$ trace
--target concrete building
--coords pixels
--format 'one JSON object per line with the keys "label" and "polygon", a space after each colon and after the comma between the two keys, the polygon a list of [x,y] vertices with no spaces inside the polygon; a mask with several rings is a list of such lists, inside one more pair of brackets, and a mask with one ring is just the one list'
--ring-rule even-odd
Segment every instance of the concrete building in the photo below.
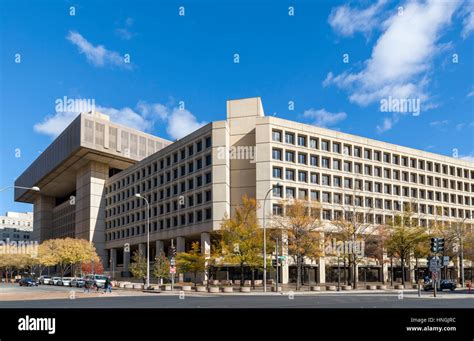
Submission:
{"label": "concrete building", "polygon": [[0,240],[6,241],[7,239],[10,241],[28,241],[33,240],[31,236],[33,229],[33,212],[6,212],[6,215],[0,217]]}
{"label": "concrete building", "polygon": [[[212,122],[174,143],[108,122],[105,118],[86,114],[81,114],[18,179],[16,185],[41,187],[41,194],[17,189],[15,200],[34,203],[35,229],[41,240],[56,237],[73,236],[93,241],[106,264],[118,272],[127,273],[131,254],[136,250],[146,254],[146,207],[144,199],[135,197],[138,192],[150,203],[151,257],[161,251],[167,252],[172,238],[179,252],[187,250],[192,241],[200,241],[204,253],[209,253],[212,235],[219,229],[222,218],[233,213],[233,208],[239,205],[244,194],[260,201],[259,220],[281,212],[279,203],[282,198],[306,198],[322,203],[321,218],[326,223],[344,213],[344,206],[354,205],[367,221],[381,225],[407,204],[416,205],[420,225],[428,226],[435,221],[455,222],[461,220],[472,225],[474,212],[474,165],[470,162],[278,118],[265,116],[260,98],[227,101],[227,120]],[[308,268],[317,282],[325,282],[328,257],[322,257]],[[290,264],[285,263],[281,275],[283,282],[288,282]],[[275,187],[273,193],[262,210],[266,192]]]}

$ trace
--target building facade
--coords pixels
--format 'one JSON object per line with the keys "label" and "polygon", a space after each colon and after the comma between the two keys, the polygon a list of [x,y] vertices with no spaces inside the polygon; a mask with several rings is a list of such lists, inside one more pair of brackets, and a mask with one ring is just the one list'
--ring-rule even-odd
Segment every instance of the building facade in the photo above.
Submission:
{"label": "building facade", "polygon": [[[227,120],[212,122],[174,143],[110,123],[103,117],[82,113],[16,182],[21,186],[38,186],[42,191],[38,194],[17,190],[16,200],[35,203],[35,225],[41,240],[68,235],[93,241],[108,268],[122,274],[127,274],[131,255],[136,250],[145,254],[147,237],[146,226],[149,211],[151,257],[162,251],[167,253],[172,240],[178,252],[188,250],[192,241],[200,241],[203,253],[209,253],[212,237],[219,228],[223,217],[232,216],[234,207],[240,205],[243,194],[255,198],[259,201],[258,217],[263,224],[264,215],[270,225],[272,214],[281,214],[281,200],[291,198],[309,199],[321,203],[321,219],[329,230],[331,220],[345,215],[348,207],[355,207],[363,219],[374,224],[383,224],[410,205],[419,223],[428,228],[436,222],[454,223],[461,221],[472,226],[474,211],[474,165],[470,162],[269,116],[265,116],[260,98],[227,101]],[[325,269],[330,257],[322,257],[313,265],[314,276],[320,283],[325,281]],[[281,278],[284,283],[288,281],[290,263],[286,262],[282,268]],[[62,155],[51,163],[42,159],[51,157],[50,148]],[[264,199],[269,190],[273,191],[264,205]]]}
{"label": "building facade", "polygon": [[33,222],[33,212],[6,212],[6,215],[0,217],[0,240],[7,241],[32,241]]}

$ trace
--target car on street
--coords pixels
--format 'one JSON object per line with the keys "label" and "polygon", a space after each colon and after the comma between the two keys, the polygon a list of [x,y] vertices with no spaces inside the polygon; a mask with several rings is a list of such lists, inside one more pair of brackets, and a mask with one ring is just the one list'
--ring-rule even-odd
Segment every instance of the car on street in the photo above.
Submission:
{"label": "car on street", "polygon": [[104,288],[107,277],[103,275],[91,274],[89,274],[85,276],[85,280],[88,284],[92,286],[94,285],[98,287],[99,288]]}
{"label": "car on street", "polygon": [[58,285],[58,283],[61,279],[61,277],[52,277],[50,281],[49,280],[49,285]]}
{"label": "car on street", "polygon": [[[446,289],[453,291],[456,289],[456,285],[453,281],[444,279],[446,280],[440,280],[440,284],[437,290],[442,291]],[[434,282],[430,281],[424,284],[424,290],[427,291],[433,290],[433,283]]]}
{"label": "car on street", "polygon": [[38,282],[36,281],[32,278],[23,278],[18,282],[19,284],[19,286],[38,286]]}
{"label": "car on street", "polygon": [[73,278],[71,281],[71,286],[73,287],[77,287],[81,288],[84,287],[85,283],[85,282],[84,278]]}
{"label": "car on street", "polygon": [[70,277],[63,277],[58,281],[57,285],[62,286],[71,286],[71,284],[72,278]]}
{"label": "car on street", "polygon": [[45,276],[40,276],[38,279],[38,283],[44,285],[48,285],[51,280],[51,276],[43,275]]}

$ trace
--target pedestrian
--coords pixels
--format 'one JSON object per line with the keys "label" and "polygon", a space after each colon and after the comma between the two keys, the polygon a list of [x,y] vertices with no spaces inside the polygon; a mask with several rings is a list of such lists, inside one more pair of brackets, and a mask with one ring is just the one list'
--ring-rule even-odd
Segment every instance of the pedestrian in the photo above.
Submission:
{"label": "pedestrian", "polygon": [[472,282],[471,281],[467,281],[467,286],[469,295],[471,292]]}
{"label": "pedestrian", "polygon": [[84,293],[90,293],[90,283],[86,280],[84,284]]}
{"label": "pedestrian", "polygon": [[107,277],[104,284],[104,293],[110,292],[111,294],[112,290],[112,287],[110,279]]}

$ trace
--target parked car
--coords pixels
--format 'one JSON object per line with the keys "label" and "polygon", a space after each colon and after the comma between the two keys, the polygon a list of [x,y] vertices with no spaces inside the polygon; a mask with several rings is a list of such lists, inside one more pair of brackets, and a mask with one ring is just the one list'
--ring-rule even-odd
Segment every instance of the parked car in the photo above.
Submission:
{"label": "parked car", "polygon": [[38,282],[31,278],[23,278],[18,282],[19,284],[19,286],[38,286]]}
{"label": "parked car", "polygon": [[73,278],[70,283],[72,287],[77,287],[81,288],[85,286],[85,282],[84,278]]}
{"label": "parked car", "polygon": [[104,288],[107,277],[103,275],[99,275],[95,274],[96,275],[90,274],[85,276],[85,281],[90,285],[95,285],[100,288]]}
{"label": "parked car", "polygon": [[[449,290],[453,291],[456,289],[456,285],[453,281],[449,280],[441,280],[440,283],[439,288],[438,286],[437,290],[442,291],[445,289],[449,289]],[[425,282],[424,289],[426,291],[433,290],[433,283],[434,282],[430,281],[426,283]]]}
{"label": "parked car", "polygon": [[52,277],[49,283],[49,285],[58,285],[58,283],[61,279],[61,277]]}
{"label": "parked car", "polygon": [[40,276],[38,279],[38,283],[43,285],[47,285],[49,284],[51,280],[51,276]]}
{"label": "parked car", "polygon": [[70,277],[63,277],[58,281],[57,285],[62,286],[71,286],[71,284],[72,278]]}

